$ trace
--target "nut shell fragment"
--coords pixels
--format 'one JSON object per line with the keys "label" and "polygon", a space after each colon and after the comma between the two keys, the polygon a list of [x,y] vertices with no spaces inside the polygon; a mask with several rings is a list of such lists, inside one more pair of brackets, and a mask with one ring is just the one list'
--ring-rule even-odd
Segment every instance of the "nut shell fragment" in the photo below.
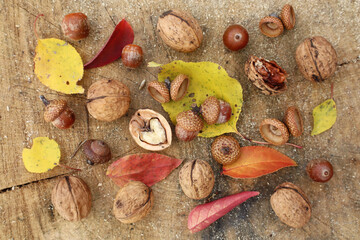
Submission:
{"label": "nut shell fragment", "polygon": [[131,181],[119,190],[115,198],[113,206],[113,212],[116,218],[123,223],[133,223],[145,217],[149,213],[153,206],[153,194],[152,190],[143,183],[138,181]]}
{"label": "nut shell fragment", "polygon": [[280,16],[280,20],[281,18],[282,22],[287,30],[290,30],[294,28],[296,22],[294,9],[293,8],[291,5],[287,4],[282,8],[282,10]]}
{"label": "nut shell fragment", "polygon": [[206,162],[198,159],[199,160],[187,161],[181,169],[179,173],[179,181],[182,189],[186,196],[193,199],[201,199],[207,197],[211,193],[214,186],[215,177],[212,169],[210,165]]}
{"label": "nut shell fragment", "polygon": [[169,90],[164,82],[159,82],[156,80],[154,80],[149,83],[147,88],[149,93],[154,99],[160,103],[165,103],[170,101],[170,94]]}
{"label": "nut shell fragment", "polygon": [[300,228],[304,226],[310,219],[311,215],[311,206],[310,202],[303,191],[295,185],[289,182],[286,182],[276,187],[274,194],[271,196],[270,201],[272,208],[281,221],[290,226],[296,228]]}
{"label": "nut shell fragment", "polygon": [[263,94],[268,95],[274,95],[279,94],[283,92],[287,89],[286,82],[287,84],[287,78],[286,80],[287,75],[286,71],[279,66],[275,61],[271,61],[251,55],[245,64],[245,73],[255,86],[260,89]]}
{"label": "nut shell fragment", "polygon": [[274,145],[281,145],[285,144],[288,140],[289,139],[289,135],[287,127],[280,121],[276,119],[265,119],[261,122],[260,127],[260,132],[262,137],[268,142]]}
{"label": "nut shell fragment", "polygon": [[191,52],[195,50],[200,46],[203,39],[203,34],[200,26],[194,17],[187,13],[179,10],[170,10],[165,12],[159,17],[157,25],[157,29],[161,38],[167,45],[176,50],[182,52]]}
{"label": "nut shell fragment", "polygon": [[172,100],[174,101],[178,101],[180,100],[186,95],[189,84],[189,77],[184,74],[180,74],[171,82],[170,95]]}
{"label": "nut shell fragment", "polygon": [[172,133],[171,128],[169,124],[165,118],[161,114],[149,109],[140,109],[133,115],[129,123],[129,130],[131,135],[137,144],[143,148],[147,150],[154,151],[160,151],[170,146],[172,142]]}
{"label": "nut shell fragment", "polygon": [[66,177],[61,177],[55,186],[52,191],[51,200],[54,207],[60,215],[64,218],[69,221],[78,221],[86,217],[90,213],[91,207],[91,193],[90,189],[86,183],[81,179],[76,177],[70,176],[64,176]]}
{"label": "nut shell fragment", "polygon": [[87,97],[87,108],[90,114],[95,118],[99,120],[104,121],[110,122],[119,118],[125,114],[129,108],[130,104],[130,91],[128,87],[124,84],[116,80],[112,80],[102,79],[92,84],[88,90]]}
{"label": "nut shell fragment", "polygon": [[285,113],[284,120],[284,122],[288,128],[289,132],[295,137],[301,136],[304,130],[303,124],[303,120],[300,112],[298,108],[294,106],[289,106],[291,107],[288,107]]}
{"label": "nut shell fragment", "polygon": [[262,18],[259,24],[260,32],[269,37],[276,37],[282,34],[284,30],[284,27],[280,19],[276,17],[270,16],[269,16]]}
{"label": "nut shell fragment", "polygon": [[320,36],[315,36],[317,37],[308,38],[303,41],[297,48],[296,53],[296,61],[299,69],[305,78],[311,81],[319,82],[331,77],[334,73],[336,69],[337,63],[337,55],[335,50],[331,44],[324,38]]}

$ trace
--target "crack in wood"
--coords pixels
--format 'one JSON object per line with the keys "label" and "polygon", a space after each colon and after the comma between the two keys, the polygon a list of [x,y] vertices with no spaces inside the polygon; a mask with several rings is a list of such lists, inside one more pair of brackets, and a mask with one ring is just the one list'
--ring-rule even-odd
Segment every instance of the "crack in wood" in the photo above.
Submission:
{"label": "crack in wood", "polygon": [[351,63],[355,64],[359,62],[360,60],[360,56],[358,56],[358,57],[352,60],[350,60],[337,64],[337,66],[341,67],[345,65],[351,64]]}

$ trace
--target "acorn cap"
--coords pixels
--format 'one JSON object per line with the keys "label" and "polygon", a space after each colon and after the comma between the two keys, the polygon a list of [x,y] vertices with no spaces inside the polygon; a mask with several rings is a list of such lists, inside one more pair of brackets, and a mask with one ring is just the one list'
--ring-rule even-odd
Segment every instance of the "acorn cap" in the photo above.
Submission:
{"label": "acorn cap", "polygon": [[260,32],[269,37],[276,37],[283,33],[284,28],[283,24],[279,18],[271,16],[267,16],[262,19],[261,20],[259,24]]}
{"label": "acorn cap", "polygon": [[211,148],[211,152],[214,159],[219,163],[224,165],[233,163],[234,162],[240,157],[240,146],[237,140],[234,138],[230,136],[218,136],[212,144]]}
{"label": "acorn cap", "polygon": [[47,105],[44,113],[44,118],[46,122],[51,122],[55,120],[67,107],[67,101],[62,99],[54,99],[56,100],[51,100],[49,103],[49,105]]}
{"label": "acorn cap", "polygon": [[288,4],[286,4],[282,9],[280,16],[281,20],[282,20],[283,24],[287,30],[292,30],[290,29],[294,28],[296,20],[295,18],[295,14],[294,10],[292,6]]}
{"label": "acorn cap", "polygon": [[178,125],[184,129],[188,131],[199,131],[203,129],[204,124],[202,120],[197,114],[190,110],[187,111],[183,112],[182,112],[177,115],[176,120]]}
{"label": "acorn cap", "polygon": [[303,120],[301,115],[300,112],[297,107],[293,106],[291,106],[286,110],[284,118],[284,122],[288,128],[289,132],[295,137],[296,137],[300,136],[303,132],[304,131],[303,124]]}
{"label": "acorn cap", "polygon": [[219,100],[215,97],[214,96],[210,96],[205,100],[201,106],[201,111],[200,111],[206,123],[210,125],[214,124],[217,122],[220,112],[220,104]]}
{"label": "acorn cap", "polygon": [[287,128],[284,123],[283,123],[277,119],[265,119],[261,122],[260,127],[260,132],[263,139],[270,143],[274,145],[282,145],[286,143],[288,141],[289,137],[289,133]]}
{"label": "acorn cap", "polygon": [[189,82],[189,77],[183,74],[179,74],[171,83],[170,92],[171,99],[174,101],[178,101],[180,100],[186,95],[190,80]]}
{"label": "acorn cap", "polygon": [[159,82],[155,80],[151,82],[148,85],[147,89],[149,93],[154,99],[160,103],[165,103],[170,101],[170,95],[169,90],[164,82]]}

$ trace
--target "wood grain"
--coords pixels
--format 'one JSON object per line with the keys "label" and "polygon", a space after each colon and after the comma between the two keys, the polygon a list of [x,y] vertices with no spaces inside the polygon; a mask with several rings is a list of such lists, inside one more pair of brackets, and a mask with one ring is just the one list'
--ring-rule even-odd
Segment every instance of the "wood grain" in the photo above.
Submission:
{"label": "wood grain", "polygon": [[[0,85],[0,195],[1,239],[356,239],[360,234],[360,187],[358,179],[360,174],[360,118],[360,89],[359,85],[360,67],[360,17],[360,2],[352,0],[331,1],[293,1],[297,21],[294,29],[272,39],[262,35],[258,29],[258,23],[262,17],[280,10],[287,0],[262,1],[162,1],[149,0],[129,1],[118,0],[99,1],[1,0],[0,5]],[[154,208],[144,220],[129,225],[118,223],[111,211],[112,203],[118,188],[105,175],[107,165],[88,166],[81,152],[72,160],[68,159],[79,142],[87,138],[97,138],[105,140],[113,150],[114,159],[127,154],[144,152],[132,139],[128,130],[128,122],[132,114],[139,108],[151,108],[169,118],[159,104],[153,100],[145,90],[137,90],[144,78],[147,82],[156,79],[157,69],[147,68],[145,63],[137,70],[126,70],[119,61],[97,69],[86,70],[81,83],[87,90],[91,83],[103,78],[120,80],[130,88],[132,100],[128,114],[122,118],[110,123],[99,122],[87,114],[84,95],[63,95],[49,89],[40,83],[33,71],[33,61],[36,44],[33,23],[39,13],[45,14],[38,22],[36,28],[40,38],[54,37],[64,39],[59,24],[65,14],[82,11],[89,17],[91,28],[90,37],[78,42],[70,42],[79,52],[84,62],[90,60],[107,40],[117,23],[123,18],[130,22],[135,32],[135,44],[141,45],[145,53],[145,62],[154,61],[164,64],[177,59],[188,61],[212,61],[224,67],[231,77],[238,79],[244,90],[244,105],[238,124],[238,131],[256,140],[262,139],[257,128],[263,118],[282,118],[288,105],[297,105],[304,116],[305,132],[300,138],[290,138],[290,142],[304,146],[301,151],[288,146],[275,148],[297,161],[299,167],[283,169],[276,173],[255,179],[237,180],[220,175],[220,166],[213,161],[209,152],[212,139],[198,138],[189,143],[180,142],[175,139],[171,147],[161,153],[185,160],[200,158],[209,161],[216,174],[216,183],[209,201],[245,190],[261,191],[261,195],[244,203],[201,232],[191,235],[187,229],[187,216],[191,209],[206,200],[197,201],[188,199],[182,192],[178,183],[178,168],[167,178],[153,187],[155,201]],[[156,23],[160,13],[173,8],[189,11],[199,21],[204,33],[204,42],[197,51],[187,54],[177,52],[167,47],[156,34]],[[303,78],[296,66],[294,55],[297,46],[305,37],[321,35],[332,43],[338,54],[338,67],[334,76],[323,83],[311,83]],[[93,195],[93,206],[90,215],[80,222],[70,223],[61,218],[51,206],[50,193],[59,175],[72,174],[82,177],[89,185]],[[313,214],[309,223],[301,229],[293,229],[281,223],[272,210],[269,201],[273,188],[285,181],[292,181],[306,192],[312,203]],[[250,54],[276,61],[290,74],[287,91],[281,95],[269,97],[261,94],[244,75],[244,63]],[[60,144],[62,154],[61,163],[83,169],[79,174],[59,167],[43,174],[33,174],[26,171],[21,158],[22,148],[31,146],[33,137],[46,136],[54,139]],[[43,121],[43,106],[38,96],[42,94],[50,99],[63,98],[68,100],[76,115],[76,122],[72,129],[62,131]],[[330,85],[334,83],[334,97],[338,110],[338,120],[331,129],[317,136],[311,137],[312,121],[312,108],[330,97]],[[248,46],[239,52],[230,52],[222,45],[222,35],[227,25],[239,23],[248,29],[250,40]],[[306,175],[305,168],[308,161],[321,157],[327,159],[334,165],[335,175],[327,184],[313,183]],[[242,145],[251,145],[236,136]]]}

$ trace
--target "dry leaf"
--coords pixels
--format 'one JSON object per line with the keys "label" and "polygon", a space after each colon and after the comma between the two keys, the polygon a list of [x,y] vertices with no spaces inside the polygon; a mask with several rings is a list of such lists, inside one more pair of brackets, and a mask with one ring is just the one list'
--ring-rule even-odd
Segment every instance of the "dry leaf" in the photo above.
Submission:
{"label": "dry leaf", "polygon": [[34,60],[35,66],[34,71],[36,75],[43,84],[53,90],[67,94],[84,93],[84,88],[76,84],[82,79],[84,70],[81,58],[75,48],[65,41],[53,38],[47,39],[38,39],[38,44],[35,50],[36,54]]}
{"label": "dry leaf", "polygon": [[[172,101],[162,104],[165,111],[169,114],[171,120],[175,125],[176,121],[176,116],[181,112],[191,109],[192,104],[196,103],[199,107],[208,96],[214,96],[227,102],[230,103],[233,114],[228,122],[223,124],[205,125],[202,131],[198,136],[203,137],[213,137],[221,135],[225,133],[236,132],[236,123],[237,123],[243,102],[242,88],[240,84],[236,79],[229,77],[226,71],[222,67],[215,63],[211,62],[192,62],[174,61],[161,67],[161,71],[158,75],[158,80],[163,83],[168,76],[172,80],[179,74],[184,74],[188,76],[190,80],[190,82],[186,96],[181,100],[176,102]],[[157,66],[156,63],[151,63],[150,66]]]}
{"label": "dry leaf", "polygon": [[244,202],[248,199],[255,196],[259,195],[259,192],[243,192],[225,197],[205,204],[199,205],[192,210],[189,215],[188,220],[188,228],[192,233],[200,231],[204,229],[217,220],[226,214],[238,205]]}
{"label": "dry leaf", "polygon": [[290,158],[274,149],[262,146],[248,146],[240,148],[240,158],[233,163],[228,165],[223,165],[223,174],[235,178],[254,178],[262,176],[277,171],[282,168],[290,166],[297,166],[296,162]]}
{"label": "dry leaf", "polygon": [[22,156],[25,167],[29,172],[36,173],[43,173],[48,171],[52,169],[59,164],[61,154],[59,146],[57,142],[46,137],[38,137],[33,140],[33,144],[31,149],[25,148],[23,149]]}
{"label": "dry leaf", "polygon": [[140,153],[126,156],[119,159],[113,163],[109,166],[106,175],[109,177],[118,185],[122,187],[128,182],[132,180],[135,181],[141,181],[149,187],[158,182],[164,179],[176,168],[180,165],[182,161],[178,159],[169,157],[161,154],[153,153]]}

